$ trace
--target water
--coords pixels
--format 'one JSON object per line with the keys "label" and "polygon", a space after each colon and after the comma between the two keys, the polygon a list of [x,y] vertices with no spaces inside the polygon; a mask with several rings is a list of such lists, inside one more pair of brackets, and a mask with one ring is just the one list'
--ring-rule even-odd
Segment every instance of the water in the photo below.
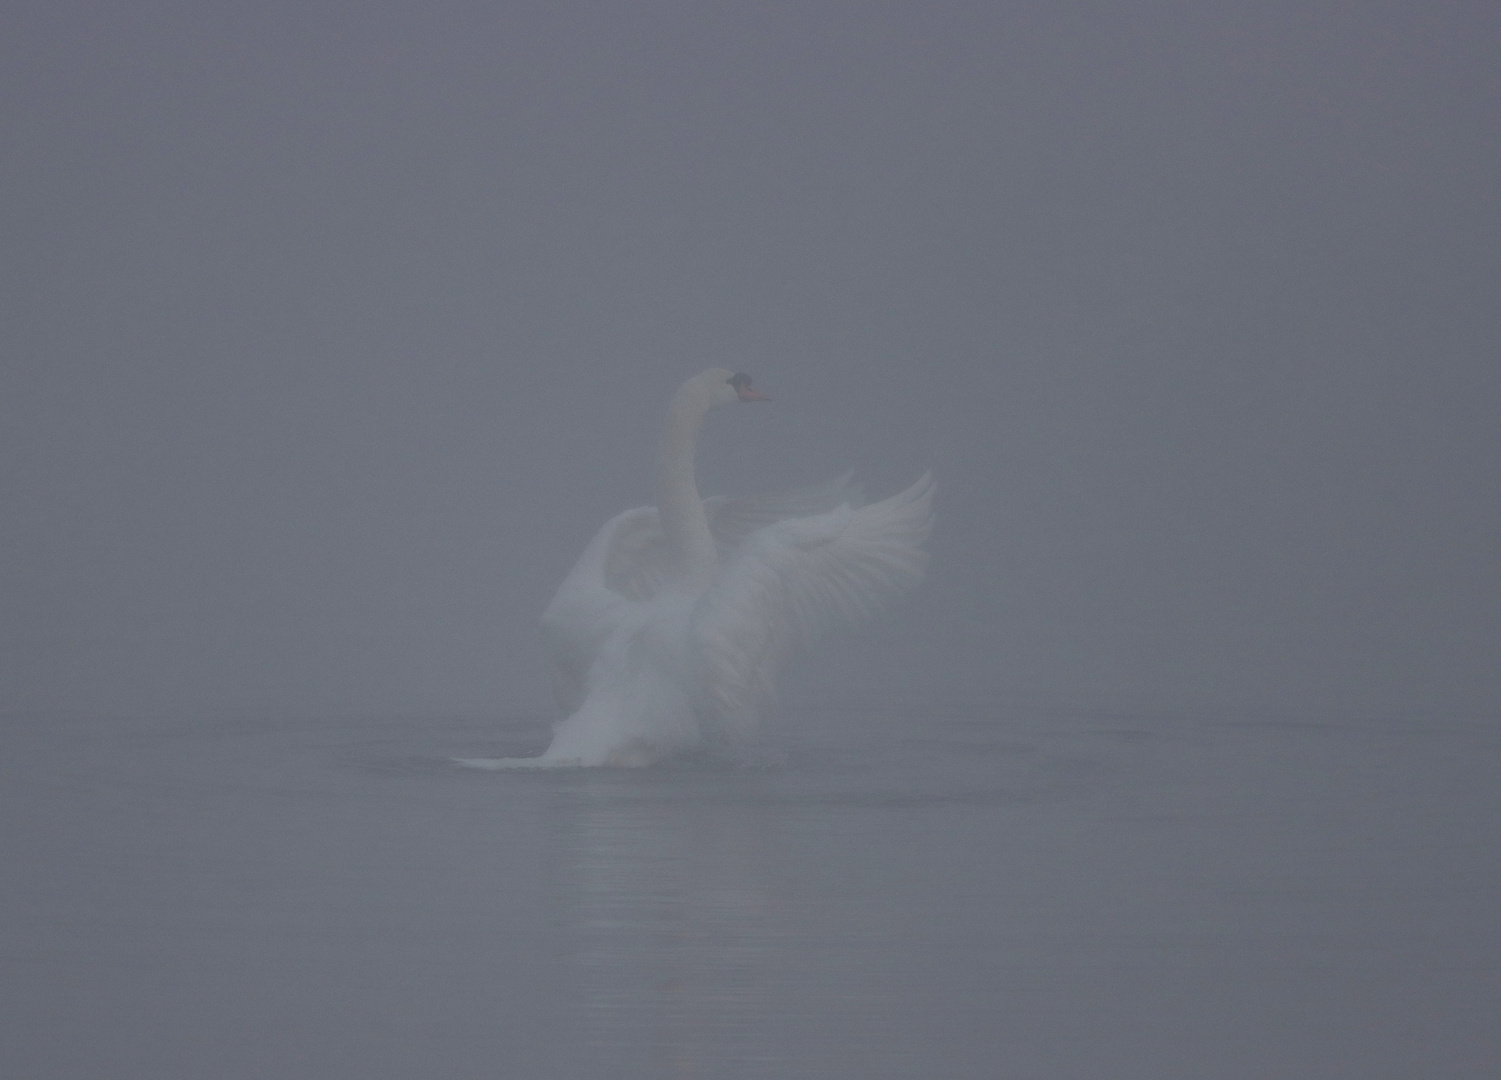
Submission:
{"label": "water", "polygon": [[1428,719],[1317,724],[1251,718],[1022,716],[975,708],[803,712],[783,724],[781,759],[753,769],[693,765],[638,771],[473,772],[446,758],[537,753],[548,737],[539,721],[7,718],[0,771],[0,1076],[24,1078],[914,1077],[979,1078],[1493,1077],[1501,1071],[1500,738],[1492,724]]}

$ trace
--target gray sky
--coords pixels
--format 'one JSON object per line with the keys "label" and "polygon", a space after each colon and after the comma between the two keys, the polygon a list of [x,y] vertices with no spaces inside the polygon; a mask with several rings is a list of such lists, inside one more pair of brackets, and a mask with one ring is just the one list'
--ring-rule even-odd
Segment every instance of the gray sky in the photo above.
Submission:
{"label": "gray sky", "polygon": [[777,402],[713,415],[700,454],[705,492],[773,489],[854,470],[880,495],[933,468],[941,485],[933,574],[921,593],[873,632],[834,642],[794,670],[789,693],[839,699],[944,697],[1022,707],[1408,713],[1493,711],[1498,699],[1501,248],[1501,8],[1489,3],[548,3],[55,4],[13,0],[0,13],[0,213],[5,235],[0,342],[1,710],[522,713],[550,708],[535,617],[595,529],[619,509],[649,500],[652,449],[664,403],[680,379],[708,365],[747,370]]}

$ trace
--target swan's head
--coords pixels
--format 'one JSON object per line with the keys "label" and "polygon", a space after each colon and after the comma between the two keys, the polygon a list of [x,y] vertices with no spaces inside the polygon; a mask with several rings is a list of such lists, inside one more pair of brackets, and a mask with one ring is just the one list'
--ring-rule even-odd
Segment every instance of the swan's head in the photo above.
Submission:
{"label": "swan's head", "polygon": [[753,389],[750,377],[743,373],[734,373],[726,380],[728,385],[734,389],[737,400],[743,402],[770,400],[769,396]]}
{"label": "swan's head", "polygon": [[691,388],[709,407],[742,402],[771,400],[768,396],[752,388],[752,382],[748,375],[724,369],[710,369],[690,380],[685,389]]}

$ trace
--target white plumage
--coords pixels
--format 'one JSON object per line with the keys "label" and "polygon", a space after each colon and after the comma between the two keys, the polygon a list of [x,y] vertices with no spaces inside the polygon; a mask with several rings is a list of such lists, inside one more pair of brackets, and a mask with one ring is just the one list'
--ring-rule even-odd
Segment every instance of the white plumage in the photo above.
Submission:
{"label": "white plumage", "polygon": [[647,764],[699,746],[732,751],[754,739],[759,718],[774,696],[777,669],[791,650],[808,644],[829,625],[859,623],[921,580],[926,559],[922,546],[931,527],[933,482],[928,474],[897,496],[866,506],[847,476],[826,484],[782,495],[700,500],[692,472],[697,429],[706,411],[720,404],[763,399],[746,377],[715,368],[687,381],[672,400],[658,462],[658,506],[626,510],[604,525],[567,576],[542,617],[558,703],[569,715],[556,726],[552,743],[542,757],[527,759],[465,759],[465,764],[489,768]]}

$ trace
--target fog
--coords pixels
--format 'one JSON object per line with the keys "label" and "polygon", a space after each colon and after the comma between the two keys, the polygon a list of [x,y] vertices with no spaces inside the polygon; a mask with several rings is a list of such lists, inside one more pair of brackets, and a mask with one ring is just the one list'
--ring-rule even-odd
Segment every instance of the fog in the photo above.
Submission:
{"label": "fog", "polygon": [[[0,611],[0,1067],[22,1077],[431,1076],[1476,1077],[1494,1072],[1501,597],[1501,294],[1501,6],[1478,3],[540,3],[12,3],[0,10]],[[451,758],[537,755],[556,716],[536,623],[551,594],[601,523],[653,497],[652,461],[667,402],[684,378],[711,366],[746,372],[774,401],[709,416],[697,457],[704,493],[773,492],[853,472],[879,498],[933,470],[938,486],[928,579],[873,626],[831,638],[791,665],[760,764],[478,773]]]}
{"label": "fog", "polygon": [[853,470],[878,495],[932,468],[943,486],[930,584],[874,634],[833,644],[791,676],[791,695],[978,695],[1031,707],[1270,709],[1290,713],[1489,712],[1498,698],[1498,246],[1497,13],[1485,4],[809,4],[67,5],[15,3],[4,17],[4,433],[3,706],[20,710],[518,713],[550,708],[534,623],[550,592],[600,522],[650,498],[651,450],[666,399],[683,377],[709,365],[749,371],[776,405],[713,419],[701,455],[705,491],[772,490]]}

